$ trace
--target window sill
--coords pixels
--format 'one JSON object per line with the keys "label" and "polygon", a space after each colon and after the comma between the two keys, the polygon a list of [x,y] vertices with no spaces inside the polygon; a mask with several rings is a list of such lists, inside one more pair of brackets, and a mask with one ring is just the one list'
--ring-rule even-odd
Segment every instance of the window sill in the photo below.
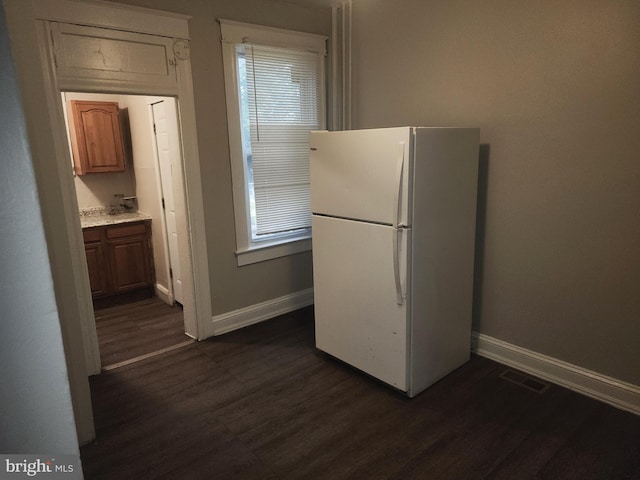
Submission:
{"label": "window sill", "polygon": [[293,240],[281,240],[258,245],[251,246],[245,250],[241,250],[236,252],[238,266],[242,266],[282,257],[311,250],[311,237],[306,237]]}

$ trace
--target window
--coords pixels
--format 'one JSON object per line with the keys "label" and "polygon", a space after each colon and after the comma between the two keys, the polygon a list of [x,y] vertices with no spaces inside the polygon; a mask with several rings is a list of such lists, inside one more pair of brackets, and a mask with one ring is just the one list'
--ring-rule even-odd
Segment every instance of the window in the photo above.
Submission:
{"label": "window", "polygon": [[324,58],[326,37],[225,21],[221,21],[234,198],[238,264],[243,265],[310,249],[311,221],[308,152],[308,131],[324,129]]}

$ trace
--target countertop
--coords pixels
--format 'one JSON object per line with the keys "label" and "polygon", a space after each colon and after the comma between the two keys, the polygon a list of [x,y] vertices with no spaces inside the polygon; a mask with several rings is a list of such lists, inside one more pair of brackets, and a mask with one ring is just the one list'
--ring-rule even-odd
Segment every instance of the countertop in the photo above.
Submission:
{"label": "countertop", "polygon": [[140,211],[124,212],[120,212],[113,214],[109,213],[109,208],[94,208],[90,209],[84,209],[80,211],[81,228],[87,228],[110,225],[147,220],[151,220],[151,216]]}

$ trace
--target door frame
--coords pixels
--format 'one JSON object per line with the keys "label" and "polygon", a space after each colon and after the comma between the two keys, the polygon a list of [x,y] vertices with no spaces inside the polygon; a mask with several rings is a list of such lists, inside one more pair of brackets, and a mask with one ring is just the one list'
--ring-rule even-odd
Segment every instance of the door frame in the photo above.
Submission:
{"label": "door frame", "polygon": [[[5,4],[15,56],[22,57],[17,69],[22,69],[22,86],[35,169],[38,180],[38,186],[60,318],[79,441],[81,445],[96,438],[87,376],[100,372],[98,345],[77,203],[75,196],[60,92],[64,90],[83,91],[97,91],[89,79],[75,79],[70,83],[61,82],[57,74],[49,26],[51,22],[69,23],[189,41],[188,16],[106,2],[62,0],[6,0]],[[126,83],[112,82],[98,90],[107,93],[171,96],[176,97],[180,126],[188,221],[192,256],[191,295],[185,302],[185,328],[187,333],[197,339],[203,339],[206,325],[212,320],[211,295],[205,230],[203,197],[197,141],[195,110],[190,62],[187,56],[176,69],[176,85],[172,88],[162,86],[151,91]],[[23,81],[28,74],[29,82]]]}

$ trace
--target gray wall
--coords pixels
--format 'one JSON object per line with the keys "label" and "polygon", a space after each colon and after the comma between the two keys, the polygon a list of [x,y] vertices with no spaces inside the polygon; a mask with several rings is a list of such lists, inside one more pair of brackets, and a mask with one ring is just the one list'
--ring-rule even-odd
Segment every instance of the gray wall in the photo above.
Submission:
{"label": "gray wall", "polygon": [[2,174],[0,178],[0,221],[4,227],[0,242],[0,265],[3,280],[0,284],[0,305],[2,309],[0,330],[0,453],[79,454],[60,326],[40,209],[20,98],[12,61],[5,21],[4,8],[0,3],[0,102],[3,106],[0,112],[0,145],[2,149]]}
{"label": "gray wall", "polygon": [[640,386],[640,111],[640,3],[636,0],[542,0],[443,1],[429,0],[353,0],[354,124],[358,128],[414,124],[481,127],[483,173],[480,180],[484,193],[477,264],[477,291],[473,329],[489,336]]}
{"label": "gray wall", "polygon": [[226,108],[219,23],[215,20],[219,18],[329,35],[331,25],[330,10],[301,8],[287,3],[258,0],[213,0],[205,2],[197,0],[118,0],[122,3],[190,15],[191,60],[198,131],[198,143],[201,165],[207,240],[208,238],[213,314],[219,314],[312,287],[311,253],[306,253],[241,267],[237,266],[235,252],[236,245]]}

